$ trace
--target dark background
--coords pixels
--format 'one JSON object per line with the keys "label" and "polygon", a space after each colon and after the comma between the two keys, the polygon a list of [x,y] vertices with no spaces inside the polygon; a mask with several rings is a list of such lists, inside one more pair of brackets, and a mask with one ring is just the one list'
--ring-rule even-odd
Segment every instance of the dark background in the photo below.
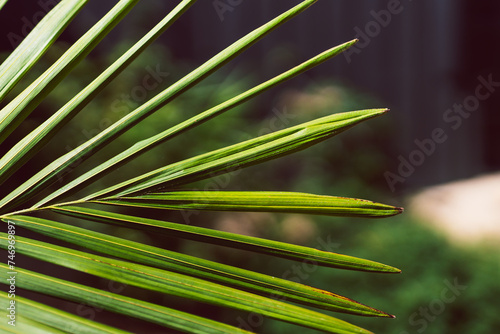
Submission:
{"label": "dark background", "polygon": [[[414,140],[428,138],[435,127],[443,127],[449,140],[437,147],[405,182],[397,184],[396,191],[468,177],[484,172],[498,170],[500,159],[497,149],[499,142],[497,134],[500,124],[498,109],[500,94],[496,92],[486,100],[455,131],[443,122],[443,113],[455,103],[460,103],[475,90],[480,75],[486,78],[491,74],[494,81],[500,81],[498,40],[500,35],[500,5],[498,1],[402,0],[397,7],[398,13],[384,19],[387,24],[374,24],[376,15],[382,17],[391,1],[320,1],[304,13],[270,35],[228,65],[228,69],[244,64],[262,78],[267,78],[269,73],[274,74],[329,47],[356,37],[359,31],[371,30],[368,43],[362,35],[360,54],[352,54],[351,62],[338,58],[294,80],[294,85],[324,78],[331,78],[379,98],[383,106],[391,109],[397,135],[394,141],[391,172],[397,172],[399,154],[406,158],[416,148]],[[250,30],[297,2],[288,0],[268,1],[233,1],[228,10],[217,12],[213,1],[201,0],[161,38],[161,42],[167,45],[175,57],[200,63]],[[148,0],[142,2],[90,56],[97,57],[113,48],[115,43],[121,39],[137,37],[168,11],[163,1]],[[56,2],[51,0],[41,1],[9,1],[0,15],[1,29],[20,36],[30,27],[26,22],[35,22],[41,11]],[[89,5],[75,20],[60,39],[74,42],[114,1],[90,1]],[[1,51],[13,50],[7,33],[0,40]]]}

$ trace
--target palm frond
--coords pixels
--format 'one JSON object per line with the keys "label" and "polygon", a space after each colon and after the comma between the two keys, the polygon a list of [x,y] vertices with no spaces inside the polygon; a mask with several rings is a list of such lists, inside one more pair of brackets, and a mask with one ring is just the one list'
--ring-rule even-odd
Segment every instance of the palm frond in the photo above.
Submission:
{"label": "palm frond", "polygon": [[[366,316],[392,318],[390,314],[337,294],[273,276],[138,242],[93,229],[91,223],[118,226],[162,236],[239,249],[295,261],[311,261],[319,266],[367,272],[400,273],[398,268],[370,260],[267,239],[143,217],[142,210],[199,211],[255,211],[355,217],[386,217],[402,213],[402,208],[360,199],[281,191],[197,191],[182,189],[188,184],[288,155],[326,140],[364,121],[384,114],[388,109],[382,108],[338,113],[290,127],[143,172],[111,185],[88,190],[87,186],[134,160],[147,151],[210,120],[343,52],[357,42],[353,40],[329,49],[308,60],[221,103],[141,141],[97,164],[80,169],[72,180],[55,184],[84,160],[96,157],[96,153],[130,129],[140,127],[140,122],[208,77],[269,33],[311,6],[317,0],[305,0],[244,36],[150,99],[74,149],[41,166],[35,156],[82,110],[135,59],[194,4],[196,0],[181,0],[163,19],[84,88],[33,130],[11,145],[0,159],[0,184],[6,185],[27,163],[33,171],[5,193],[0,200],[1,219],[8,227],[8,233],[0,233],[0,247],[6,250],[12,260],[0,265],[1,278],[15,273],[15,287],[77,303],[84,303],[122,315],[188,333],[249,333],[245,329],[133,297],[123,295],[43,273],[39,268],[25,269],[23,261],[14,261],[16,254],[134,287],[159,295],[180,297],[200,303],[220,306],[251,313],[330,333],[371,333],[359,327],[309,308]],[[34,110],[137,4],[138,0],[121,0],[45,71],[0,110],[0,144],[10,144],[11,135]],[[62,0],[39,23],[24,40],[0,66],[0,101],[4,100],[17,84],[29,77],[29,72],[88,1]],[[0,322],[0,331],[8,333],[127,333],[126,328],[118,329],[59,309],[22,296],[0,293],[0,305],[5,311],[15,300],[14,325]],[[49,238],[47,242],[19,235],[27,230]],[[74,222],[85,223],[85,228],[74,226]],[[64,246],[56,244],[55,239],[64,242]],[[6,1],[0,1],[1,10]]]}

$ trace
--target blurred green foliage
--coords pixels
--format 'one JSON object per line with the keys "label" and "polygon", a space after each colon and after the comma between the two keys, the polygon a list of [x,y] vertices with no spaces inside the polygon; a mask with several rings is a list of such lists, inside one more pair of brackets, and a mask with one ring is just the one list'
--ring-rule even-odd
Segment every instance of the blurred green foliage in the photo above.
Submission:
{"label": "blurred green foliage", "polygon": [[[231,250],[188,242],[160,239],[142,234],[133,235],[124,230],[118,230],[121,235],[160,246],[203,256],[207,258],[286,278],[341,294],[396,315],[398,319],[355,318],[345,315],[338,316],[375,332],[404,334],[423,333],[433,334],[456,333],[486,334],[500,328],[498,308],[500,297],[500,256],[498,248],[487,249],[464,247],[448,242],[446,238],[415,221],[407,214],[383,220],[357,219],[247,213],[186,213],[158,211],[156,216],[166,220],[215,227],[235,232],[303,244],[382,262],[403,269],[403,275],[383,275],[335,270]],[[331,195],[359,197],[400,205],[404,202],[394,199],[384,182],[383,173],[390,164],[392,141],[390,115],[364,123],[331,140],[291,156],[192,185],[195,189],[270,190],[289,190]],[[102,181],[108,184],[175,161],[332,113],[374,107],[386,107],[377,100],[355,92],[334,81],[312,81],[300,91],[289,84],[285,89],[274,90],[219,117],[147,153],[140,163],[131,163]],[[167,49],[156,44],[142,55],[51,141],[69,150],[98,132],[175,81],[195,66],[172,58]],[[249,71],[226,71],[212,76],[144,121],[98,155],[99,160],[134,144],[138,139],[150,136],[221,102],[258,83]],[[19,132],[18,137],[30,130],[80,90],[130,43],[124,43],[105,59],[88,58],[54,91]],[[255,331],[276,334],[293,332],[294,328],[284,323],[256,318],[229,310],[199,305],[169,297],[163,304],[175,303],[184,308],[238,325],[253,322]],[[41,63],[29,74],[33,77],[41,73],[66,47],[60,44],[55,48],[51,48]],[[50,161],[66,151],[59,151],[49,144],[39,155],[40,161]],[[457,283],[466,287],[455,296],[448,286]],[[157,74],[156,81],[144,78]],[[301,329],[301,333],[314,332]],[[84,163],[96,164],[95,160]]]}

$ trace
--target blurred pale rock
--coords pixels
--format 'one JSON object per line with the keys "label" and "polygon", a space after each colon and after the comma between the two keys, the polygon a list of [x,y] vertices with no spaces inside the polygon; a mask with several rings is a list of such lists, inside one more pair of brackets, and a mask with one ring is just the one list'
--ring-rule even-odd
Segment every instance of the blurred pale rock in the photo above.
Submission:
{"label": "blurred pale rock", "polygon": [[281,241],[302,245],[309,243],[317,236],[317,229],[313,220],[304,215],[297,214],[289,215],[284,215],[280,220],[281,215],[262,212],[228,212],[221,214],[217,220],[215,228],[228,232],[241,234],[251,236],[267,238],[275,238]]}
{"label": "blurred pale rock", "polygon": [[431,187],[419,193],[411,198],[407,210],[423,221],[442,231],[456,241],[466,243],[491,242],[499,244],[500,238],[500,172],[442,185]]}
{"label": "blurred pale rock", "polygon": [[272,225],[276,224],[276,219],[273,214],[262,212],[227,212],[221,214],[217,221],[215,228],[228,232],[246,235],[250,236],[261,237]]}
{"label": "blurred pale rock", "polygon": [[317,234],[317,229],[314,221],[303,215],[288,215],[282,220],[281,225],[281,230],[284,241],[300,245],[304,245],[311,241]]}

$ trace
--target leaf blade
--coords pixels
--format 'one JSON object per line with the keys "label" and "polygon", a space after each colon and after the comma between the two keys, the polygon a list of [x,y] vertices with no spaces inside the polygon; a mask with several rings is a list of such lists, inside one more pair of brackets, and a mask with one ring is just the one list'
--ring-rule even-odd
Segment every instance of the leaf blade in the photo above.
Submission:
{"label": "leaf blade", "polygon": [[[18,295],[16,295],[15,300],[16,312],[27,319],[35,320],[39,323],[50,326],[52,330],[58,329],[62,333],[82,331],[89,334],[126,334],[131,332],[124,331],[104,325],[76,315],[31,300]],[[7,293],[1,291],[0,296],[0,305],[2,309],[6,309],[11,299],[7,297]],[[17,319],[16,320],[16,327],[18,326]]]}
{"label": "leaf blade", "polygon": [[126,14],[139,0],[121,0],[113,8],[69,49],[48,69],[20,94],[4,107],[0,111],[0,143],[28,116],[43,99],[100,41]]}
{"label": "leaf blade", "polygon": [[301,124],[216,150],[175,163],[165,166],[97,192],[84,198],[84,200],[107,199],[115,198],[146,191],[150,191],[159,187],[176,187],[211,177],[218,174],[230,172],[289,154],[304,149],[329,138],[363,121],[380,115],[388,111],[386,109],[371,109],[335,114]]}
{"label": "leaf blade", "polygon": [[401,213],[403,209],[366,200],[332,196],[327,196],[290,192],[255,191],[173,191],[162,193],[149,193],[145,195],[120,197],[116,199],[95,200],[96,203],[138,207],[177,210],[238,211],[276,212],[312,214],[353,217],[387,217]]}
{"label": "leaf blade", "polygon": [[[334,333],[360,333],[367,334],[372,333],[363,329],[333,317],[285,303],[205,281],[155,268],[99,256],[22,237],[16,237],[16,252],[44,261],[48,261],[52,263],[91,274],[100,277],[162,293],[180,296],[198,301],[265,315],[272,318],[302,326]],[[7,245],[7,233],[0,233],[0,246],[5,249]]]}
{"label": "leaf blade", "polygon": [[110,82],[120,73],[156,39],[182,15],[196,0],[183,0],[173,10],[142,38],[103,72],[80,92],[44,122],[15,145],[0,159],[0,184],[10,177],[13,173],[36,153],[68,122],[80,111]]}
{"label": "leaf blade", "polygon": [[101,222],[116,224],[133,228],[153,231],[156,233],[163,233],[192,240],[211,243],[229,247],[245,249],[259,253],[270,254],[288,259],[301,261],[306,260],[316,261],[318,265],[335,268],[377,272],[400,273],[399,269],[386,265],[371,261],[340,254],[322,251],[307,247],[293,245],[280,242],[236,234],[188,225],[172,223],[126,215],[77,206],[59,206],[57,207],[50,207],[52,211],[75,217]]}
{"label": "leaf blade", "polygon": [[8,0],[0,0],[0,11],[2,9],[5,4],[6,4]]}
{"label": "leaf blade", "polygon": [[[73,301],[82,303],[151,322],[167,327],[183,331],[200,334],[207,333],[216,334],[249,333],[249,332],[224,324],[165,307],[125,296],[75,283],[16,267],[17,277],[17,287]],[[9,269],[5,264],[0,263],[0,273],[5,276]]]}
{"label": "leaf blade", "polygon": [[[5,97],[45,52],[48,48],[62,32],[69,23],[89,0],[78,1],[80,0],[64,0],[55,6],[39,23],[27,36],[0,66],[0,103]],[[0,10],[7,1],[0,1]]]}
{"label": "leaf blade", "polygon": [[364,305],[345,297],[301,284],[262,274],[179,253],[166,250],[76,227],[41,218],[15,215],[17,216],[9,216],[9,221],[15,222],[16,226],[23,228],[81,246],[105,254],[142,264],[172,271],[216,282],[220,284],[227,285],[265,296],[279,296],[280,299],[320,308],[326,310],[368,316],[392,317],[386,313]]}

